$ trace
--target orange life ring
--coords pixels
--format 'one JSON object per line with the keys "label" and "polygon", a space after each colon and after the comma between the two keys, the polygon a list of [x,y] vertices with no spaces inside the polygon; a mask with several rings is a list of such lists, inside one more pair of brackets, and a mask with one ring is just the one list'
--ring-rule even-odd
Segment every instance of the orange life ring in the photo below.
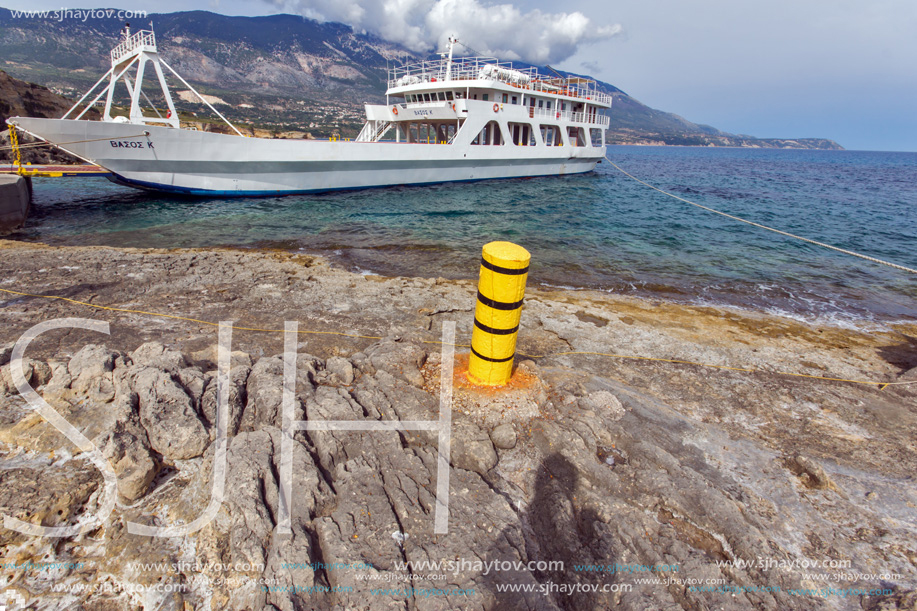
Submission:
{"label": "orange life ring", "polygon": [[393,114],[396,116],[398,115],[398,111],[397,106],[393,106],[392,109]]}
{"label": "orange life ring", "polygon": [[454,102],[452,105],[452,109],[455,113],[456,109],[456,105]]}
{"label": "orange life ring", "polygon": [[559,110],[556,114],[556,118],[559,119],[560,119],[561,115],[561,113]]}
{"label": "orange life ring", "polygon": [[496,102],[493,106],[493,110],[495,113],[499,112],[499,106]]}

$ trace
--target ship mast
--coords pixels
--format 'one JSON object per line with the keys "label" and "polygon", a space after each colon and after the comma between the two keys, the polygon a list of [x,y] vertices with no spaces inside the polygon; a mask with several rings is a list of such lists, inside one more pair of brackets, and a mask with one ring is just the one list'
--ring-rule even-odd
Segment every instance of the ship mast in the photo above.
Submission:
{"label": "ship mast", "polygon": [[450,81],[452,80],[451,71],[453,56],[454,44],[459,41],[451,35],[448,39],[449,43],[448,58],[447,57],[445,80]]}

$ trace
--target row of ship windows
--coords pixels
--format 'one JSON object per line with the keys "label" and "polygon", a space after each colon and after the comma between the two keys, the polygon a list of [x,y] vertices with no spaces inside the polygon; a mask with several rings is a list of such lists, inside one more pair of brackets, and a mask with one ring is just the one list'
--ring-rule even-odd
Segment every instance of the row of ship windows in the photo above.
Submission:
{"label": "row of ship windows", "polygon": [[[472,141],[472,145],[501,145],[509,143],[519,146],[534,146],[538,144],[532,125],[520,123],[508,123],[510,142],[504,141],[504,135],[496,121],[490,121]],[[567,139],[570,145],[576,147],[583,147],[590,146],[599,147],[603,146],[603,134],[601,129],[593,128],[589,129],[588,140],[586,130],[581,127],[567,127]],[[564,141],[560,127],[552,125],[540,125],[539,129],[542,143],[547,146],[564,146]]]}
{"label": "row of ship windows", "polygon": [[[421,94],[405,94],[405,101],[408,103],[414,103],[444,101],[452,101],[456,99],[464,99],[465,95],[463,92],[441,91]],[[527,101],[529,106],[541,108],[552,109],[552,100],[538,99],[530,95]],[[519,97],[515,95],[511,95],[504,93],[502,96],[502,103],[517,105],[519,104]],[[567,111],[567,102],[560,102],[558,111]],[[486,93],[480,95],[483,101],[490,101],[490,94]],[[478,94],[472,94],[471,99],[478,100]],[[498,101],[498,95],[495,94],[494,101]]]}
{"label": "row of ship windows", "polygon": [[[471,145],[498,145],[513,144],[519,146],[537,146],[538,142],[532,125],[520,123],[508,123],[508,139],[503,133],[497,121],[490,121],[472,141]],[[407,141],[415,143],[445,143],[453,141],[457,130],[456,124],[412,124],[398,128],[406,131]],[[571,146],[580,147],[592,146],[597,147],[603,146],[603,130],[596,128],[589,129],[588,140],[586,130],[581,127],[567,127],[567,140]],[[552,125],[540,125],[541,142],[547,146],[564,146],[564,141],[561,127]]]}

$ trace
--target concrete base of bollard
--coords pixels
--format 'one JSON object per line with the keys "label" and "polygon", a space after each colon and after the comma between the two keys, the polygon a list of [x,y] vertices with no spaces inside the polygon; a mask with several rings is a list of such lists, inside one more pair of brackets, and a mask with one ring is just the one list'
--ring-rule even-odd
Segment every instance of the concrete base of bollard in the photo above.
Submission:
{"label": "concrete base of bollard", "polygon": [[24,225],[29,211],[31,199],[31,184],[30,178],[13,175],[0,175],[0,234],[6,234]]}

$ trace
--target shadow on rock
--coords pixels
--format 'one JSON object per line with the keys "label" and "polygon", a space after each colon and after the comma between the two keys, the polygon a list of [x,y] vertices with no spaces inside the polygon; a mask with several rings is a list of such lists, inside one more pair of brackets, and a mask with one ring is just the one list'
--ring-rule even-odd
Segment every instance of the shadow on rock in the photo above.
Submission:
{"label": "shadow on rock", "polygon": [[[615,603],[609,594],[601,592],[603,584],[612,582],[613,578],[601,572],[587,572],[574,570],[577,565],[614,565],[612,538],[607,526],[592,509],[585,508],[577,501],[578,471],[572,462],[560,454],[553,454],[541,460],[535,480],[533,497],[528,509],[521,517],[525,527],[528,552],[526,561],[539,564],[534,574],[540,585],[537,597],[522,597],[519,593],[499,592],[496,582],[513,583],[506,573],[491,573],[488,584],[496,600],[498,609],[558,609],[585,611],[606,609]],[[558,561],[563,565],[551,566],[551,562]]]}

